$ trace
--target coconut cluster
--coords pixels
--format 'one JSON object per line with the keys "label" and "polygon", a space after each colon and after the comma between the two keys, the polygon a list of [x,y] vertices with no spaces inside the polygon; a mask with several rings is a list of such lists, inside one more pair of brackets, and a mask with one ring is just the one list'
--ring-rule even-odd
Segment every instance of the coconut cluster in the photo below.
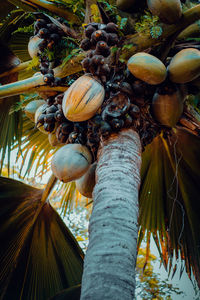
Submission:
{"label": "coconut cluster", "polygon": [[85,73],[72,84],[65,93],[61,93],[47,99],[35,112],[35,122],[39,130],[48,133],[49,141],[52,146],[63,144],[62,148],[57,151],[52,161],[52,169],[56,177],[65,182],[78,179],[77,185],[84,196],[91,197],[92,189],[86,192],[87,187],[95,186],[95,167],[91,167],[96,160],[100,141],[108,138],[111,133],[119,131],[123,128],[133,128],[139,133],[143,150],[162,129],[166,137],[170,132],[170,128],[176,125],[183,112],[183,102],[188,90],[183,86],[193,81],[200,76],[200,51],[192,48],[185,49],[177,53],[166,65],[156,57],[145,52],[141,52],[130,57],[127,64],[117,61],[113,66],[111,57],[112,47],[120,44],[120,36],[117,25],[113,23],[103,24],[91,23],[85,27],[85,36],[80,47],[87,52],[87,56],[82,63]]}
{"label": "coconut cluster", "polygon": [[91,50],[87,53],[87,57],[81,62],[86,73],[90,73],[94,76],[97,76],[104,84],[109,76],[111,71],[108,63],[106,59],[111,53],[110,47],[115,46],[113,45],[118,45],[119,42],[118,29],[117,25],[113,23],[108,23],[107,25],[103,24],[95,23],[91,23],[86,26],[85,30],[85,34],[86,38],[82,40],[80,47],[85,51]]}
{"label": "coconut cluster", "polygon": [[[44,16],[44,18],[38,19],[34,24],[34,37],[31,38],[29,43],[30,55],[32,54],[32,48],[35,47],[35,54],[39,56],[40,66],[39,64],[40,72],[44,75],[43,79],[45,83],[51,86],[57,86],[62,84],[62,79],[54,76],[54,70],[52,69],[61,64],[61,62],[58,57],[52,61],[47,54],[48,51],[55,51],[56,47],[61,45],[62,38],[66,36],[65,32],[62,28],[63,25],[57,20],[52,19],[54,18],[49,19],[49,18]],[[54,20],[54,22],[50,20]]]}
{"label": "coconut cluster", "polygon": [[37,109],[35,113],[35,122],[38,129],[49,134],[49,141],[52,146],[59,144],[74,143],[82,144],[82,145],[86,144],[87,123],[83,122],[79,123],[80,122],[71,122],[64,116],[62,108],[62,104],[64,93],[60,93],[55,96],[50,96],[52,97],[47,98],[46,102]]}
{"label": "coconut cluster", "polygon": [[[97,147],[101,138],[107,138],[112,132],[116,132],[124,128],[132,127],[139,132],[145,129],[145,134],[141,133],[143,146],[149,143],[159,131],[153,119],[149,116],[150,121],[149,130],[150,135],[147,134],[147,126],[143,124],[144,114],[146,114],[147,109],[143,109],[145,102],[143,101],[146,87],[139,88],[140,82],[129,73],[126,64],[118,62],[113,68],[110,57],[112,47],[120,44],[120,35],[117,25],[113,23],[101,24],[91,23],[86,26],[85,31],[86,38],[82,41],[81,46],[83,50],[87,51],[87,57],[83,60],[82,64],[86,74],[88,73],[91,75],[102,84],[105,90],[105,97],[99,112],[92,117],[88,122],[88,142],[96,154]],[[148,89],[147,98],[152,96],[152,89]],[[167,76],[165,72],[163,79]],[[156,126],[156,130],[151,128]],[[165,71],[167,70],[163,65]]]}

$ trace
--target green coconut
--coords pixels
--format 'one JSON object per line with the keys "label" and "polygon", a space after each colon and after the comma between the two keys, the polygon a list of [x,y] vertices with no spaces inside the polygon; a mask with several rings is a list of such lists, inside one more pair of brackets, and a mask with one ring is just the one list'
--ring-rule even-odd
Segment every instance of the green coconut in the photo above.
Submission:
{"label": "green coconut", "polygon": [[169,24],[173,24],[177,22],[180,18],[182,16],[182,12],[181,1],[179,0],[147,0],[147,4],[149,9],[153,15],[158,16],[160,20],[164,23]]}
{"label": "green coconut", "polygon": [[165,66],[159,59],[152,55],[148,54],[144,52],[140,52],[130,57],[127,64],[128,68],[133,75],[137,78],[140,79],[145,82],[152,85],[156,85],[162,83],[165,79],[167,75],[167,71]]}
{"label": "green coconut", "polygon": [[90,166],[88,170],[80,179],[76,180],[76,187],[81,194],[86,197],[91,198],[92,198],[92,194],[95,184],[95,174],[97,163],[95,162]]}
{"label": "green coconut", "polygon": [[153,114],[155,118],[160,124],[171,127],[174,127],[180,118],[183,112],[183,100],[182,93],[178,90],[171,94],[163,94],[155,93],[152,103],[152,108]]}
{"label": "green coconut", "polygon": [[183,50],[182,50],[175,55],[172,59],[168,67],[169,77],[172,82],[179,83],[186,83],[192,81],[198,77],[200,76],[200,51],[196,49],[192,48],[188,48]]}
{"label": "green coconut", "polygon": [[89,168],[92,161],[92,157],[90,152],[87,147],[80,144],[67,144],[58,150],[54,155],[52,161],[51,166],[53,173],[59,180],[64,182],[66,183],[75,180],[79,178],[85,174]]}
{"label": "green coconut", "polygon": [[25,107],[24,111],[27,117],[30,119],[34,122],[35,118],[35,115],[37,108],[46,103],[44,99],[43,101],[42,99],[40,100],[34,100],[28,103]]}

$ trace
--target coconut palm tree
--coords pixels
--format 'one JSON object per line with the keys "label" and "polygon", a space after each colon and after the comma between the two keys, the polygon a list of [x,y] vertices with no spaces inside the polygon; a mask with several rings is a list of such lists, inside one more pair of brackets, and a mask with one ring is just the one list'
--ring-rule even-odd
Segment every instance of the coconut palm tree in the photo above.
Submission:
{"label": "coconut palm tree", "polygon": [[[133,299],[135,288],[135,269],[137,249],[146,233],[147,239],[147,259],[151,235],[154,239],[165,267],[171,270],[173,257],[182,259],[181,273],[185,267],[190,277],[192,272],[199,284],[200,257],[199,252],[199,222],[198,218],[199,206],[199,141],[200,118],[198,113],[199,73],[194,81],[190,80],[187,84],[187,92],[180,84],[182,99],[187,94],[182,115],[172,124],[162,124],[166,112],[154,111],[154,120],[150,113],[152,98],[155,92],[151,84],[142,85],[142,90],[137,98],[142,118],[139,131],[137,126],[128,126],[105,136],[101,135],[97,154],[93,154],[93,161],[97,156],[96,182],[93,193],[93,210],[89,227],[89,244],[84,261],[81,294],[80,293],[83,253],[73,237],[49,203],[48,197],[56,182],[55,175],[51,176],[46,187],[42,190],[2,177],[0,181],[1,193],[0,197],[1,203],[0,257],[1,299],[47,299],[58,293],[53,299]],[[187,48],[199,49],[198,38],[199,30],[200,6],[192,2],[186,5],[182,4],[184,9],[177,21],[170,25],[161,23],[158,17],[145,12],[146,5],[135,2],[133,10],[124,6],[126,1],[117,1],[118,9],[113,1],[79,1],[7,0],[0,15],[4,20],[0,28],[1,50],[2,62],[0,66],[0,104],[1,108],[0,125],[1,169],[6,156],[9,164],[12,147],[18,148],[18,157],[22,156],[23,161],[21,171],[27,176],[35,166],[35,175],[44,173],[49,169],[52,156],[61,146],[52,147],[47,136],[37,129],[32,121],[23,114],[23,106],[34,99],[45,98],[66,91],[72,82],[83,74],[81,62],[88,54],[79,48],[79,43],[83,36],[82,24],[93,22],[100,23],[118,22],[121,36],[118,47],[113,47],[109,62],[113,69],[126,64],[132,55],[142,51],[153,54],[166,64],[180,50]],[[56,53],[51,48],[48,54],[53,58],[54,78],[65,78],[64,84],[48,85],[43,74],[32,75],[40,64],[36,55],[29,61],[27,45],[33,30],[34,20],[41,18],[47,18],[67,35],[63,39],[65,47],[63,52]],[[65,183],[63,187],[65,201],[70,200],[76,191],[74,183]],[[149,127],[149,122],[160,129],[151,137],[145,135]],[[174,107],[168,112],[167,119],[174,118]],[[138,83],[137,76],[134,72],[134,84]],[[151,98],[145,103],[145,93]],[[56,64],[56,58],[61,62]],[[186,72],[180,76],[186,76]]]}

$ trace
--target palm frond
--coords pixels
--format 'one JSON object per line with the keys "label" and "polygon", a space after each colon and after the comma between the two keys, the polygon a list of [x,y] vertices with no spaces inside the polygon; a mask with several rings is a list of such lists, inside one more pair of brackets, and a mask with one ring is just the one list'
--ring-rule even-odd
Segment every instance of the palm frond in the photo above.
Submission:
{"label": "palm frond", "polygon": [[10,12],[5,20],[3,24],[0,28],[0,38],[8,43],[10,39],[12,32],[13,32],[17,29],[19,24],[19,23],[17,22],[21,20],[21,16],[24,15],[24,11],[19,9],[17,9],[15,10]]}
{"label": "palm frond", "polygon": [[15,32],[11,37],[10,42],[10,46],[12,50],[15,54],[16,56],[20,58],[20,60],[24,62],[30,60],[30,56],[28,52],[28,45],[29,39],[31,35],[32,34],[20,32]]}
{"label": "palm frond", "polygon": [[1,6],[0,15],[1,23],[2,21],[8,14],[9,13],[16,7],[10,3],[6,0],[2,1],[1,2]]}
{"label": "palm frond", "polygon": [[200,226],[199,218],[200,204],[198,200],[200,192],[199,184],[200,178],[200,161],[199,157],[200,141],[199,137],[182,128],[175,128],[170,138],[166,139],[161,135],[155,138],[153,142],[147,147],[143,154],[143,161],[141,175],[140,206],[140,217],[139,219],[142,230],[146,230],[152,233],[162,258],[165,265],[170,267],[174,254],[178,259],[179,255],[184,260],[187,271],[190,277],[191,269],[200,285],[200,253],[199,249],[200,242],[200,238],[199,234]]}
{"label": "palm frond", "polygon": [[78,286],[75,286],[71,288],[64,290],[60,292],[53,297],[48,300],[64,300],[68,299],[73,300],[78,300],[80,299],[81,289],[81,285],[76,285]]}
{"label": "palm frond", "polygon": [[43,191],[32,187],[11,179],[0,177],[0,188],[1,192],[0,197],[0,242],[1,246],[0,251],[0,299],[6,300],[11,299],[40,299],[45,300],[62,290],[73,286],[79,284],[81,280],[83,260],[83,253],[76,241],[59,216],[49,203],[43,203],[41,200]]}
{"label": "palm frond", "polygon": [[22,124],[22,115],[21,111],[15,112],[11,114],[9,114],[10,107],[18,100],[18,97],[14,96],[16,97],[12,97],[9,99],[4,99],[4,100],[0,102],[0,108],[1,112],[0,119],[0,125],[1,129],[0,134],[0,174],[6,157],[7,159],[8,171],[10,167],[10,161],[12,145],[13,145],[17,140],[19,145],[20,145],[22,129],[21,130]]}
{"label": "palm frond", "polygon": [[[18,100],[19,96],[14,96],[7,99],[0,99],[0,108],[1,112],[0,119],[0,125],[1,129],[0,134],[0,174],[2,169],[5,157],[7,152],[7,158],[8,170],[9,172],[10,163],[11,147],[17,139],[20,145],[21,138],[22,118],[22,114],[20,111],[10,114],[10,110],[11,106],[15,104]],[[7,46],[1,43],[0,47],[4,54],[0,56],[3,58],[0,61],[0,67],[1,73],[19,64],[19,60],[17,58]],[[16,81],[19,76],[15,73],[7,77],[2,78],[0,82],[3,84],[6,83]]]}

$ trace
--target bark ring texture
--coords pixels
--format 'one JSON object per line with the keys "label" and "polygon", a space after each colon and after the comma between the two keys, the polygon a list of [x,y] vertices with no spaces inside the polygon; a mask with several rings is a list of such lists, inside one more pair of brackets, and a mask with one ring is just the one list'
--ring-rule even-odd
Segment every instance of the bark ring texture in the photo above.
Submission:
{"label": "bark ring texture", "polygon": [[137,247],[138,223],[138,194],[140,183],[141,151],[140,139],[137,133],[131,129],[126,129],[115,135],[111,135],[109,139],[102,146],[100,150],[96,173],[96,183],[93,194],[94,205],[89,227],[89,244],[85,258],[82,285],[81,300],[133,300],[135,289],[135,270]]}

